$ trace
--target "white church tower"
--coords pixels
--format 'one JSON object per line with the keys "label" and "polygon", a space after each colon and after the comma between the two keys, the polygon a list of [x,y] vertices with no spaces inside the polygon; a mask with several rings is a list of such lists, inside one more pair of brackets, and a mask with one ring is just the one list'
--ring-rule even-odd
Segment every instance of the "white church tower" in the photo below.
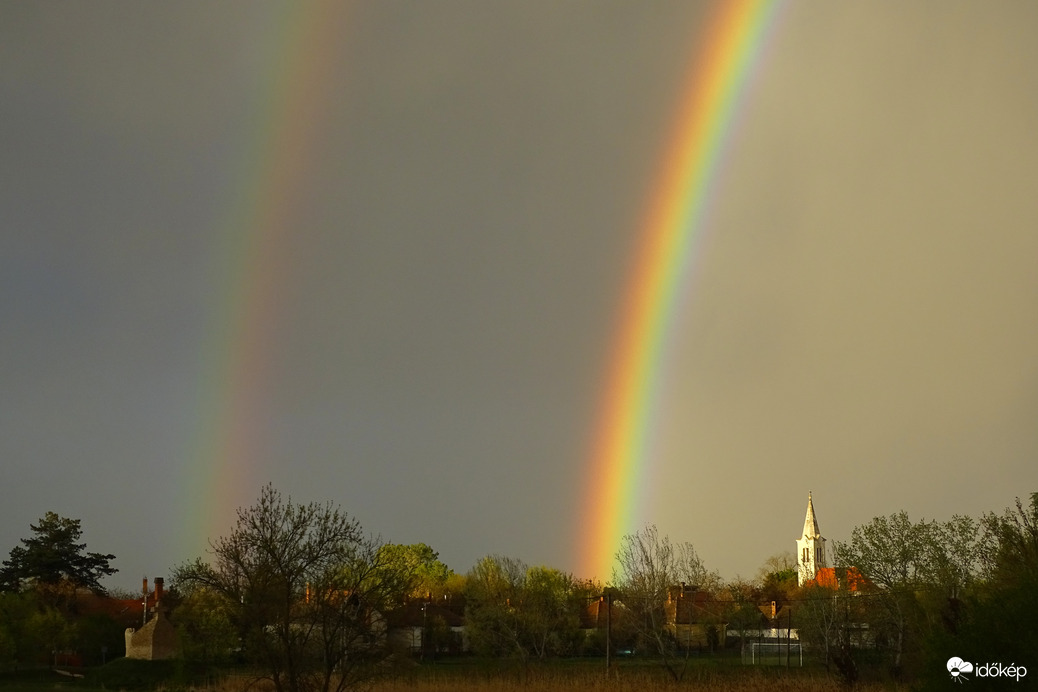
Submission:
{"label": "white church tower", "polygon": [[819,569],[827,566],[825,550],[825,539],[820,534],[811,496],[809,491],[807,509],[802,538],[797,540],[798,580],[799,587],[809,580],[814,579]]}

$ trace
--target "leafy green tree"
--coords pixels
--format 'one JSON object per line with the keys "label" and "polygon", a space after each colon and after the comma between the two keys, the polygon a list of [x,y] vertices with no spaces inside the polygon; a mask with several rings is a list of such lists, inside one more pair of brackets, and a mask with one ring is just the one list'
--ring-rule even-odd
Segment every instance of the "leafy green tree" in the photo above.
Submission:
{"label": "leafy green tree", "polygon": [[1034,582],[1038,577],[1038,492],[1030,494],[1029,504],[1026,508],[1018,497],[1013,508],[1008,508],[1000,515],[989,513],[983,517],[984,545],[989,548],[983,552],[986,557],[986,571],[995,586],[1015,586],[1024,582]]}
{"label": "leafy green tree", "polygon": [[125,624],[118,622],[108,614],[97,613],[76,616],[74,620],[75,628],[73,634],[72,648],[79,654],[86,665],[98,665],[122,655],[125,647]]}
{"label": "leafy green tree", "polygon": [[968,517],[957,516],[945,523],[924,520],[914,523],[904,511],[885,517],[877,517],[867,524],[853,528],[850,542],[836,543],[834,552],[838,564],[857,568],[875,588],[868,594],[870,607],[870,628],[890,657],[892,670],[898,677],[904,672],[905,656],[917,657],[922,649],[922,642],[932,633],[939,616],[939,610],[949,592],[969,586],[979,574],[979,525]]}
{"label": "leafy green tree", "polygon": [[65,650],[74,643],[77,632],[75,625],[67,620],[57,609],[44,602],[35,592],[0,593],[0,668],[15,669],[36,667],[53,662],[52,654]]}
{"label": "leafy green tree", "polygon": [[29,661],[31,647],[29,646],[27,626],[29,618],[36,610],[35,600],[31,594],[9,593],[0,593],[0,667],[7,669],[15,669],[26,665]]}
{"label": "leafy green tree", "polygon": [[523,644],[523,632],[518,610],[527,567],[522,561],[512,558],[493,555],[481,558],[468,574],[466,589],[466,624],[472,648],[479,654],[485,656],[516,656],[525,667],[531,653]]}
{"label": "leafy green tree", "polygon": [[477,562],[468,576],[466,595],[466,617],[470,640],[477,652],[484,655],[514,657],[526,670],[532,659],[541,659],[570,652],[574,647],[579,625],[580,600],[573,575],[548,567],[530,567],[520,560],[499,556],[486,556]]}
{"label": "leafy green tree", "polygon": [[385,614],[399,605],[414,577],[380,554],[381,542],[364,536],[358,522],[330,504],[295,504],[268,484],[255,505],[238,510],[236,525],[229,536],[221,537],[211,545],[212,563],[200,559],[175,569],[174,582],[186,592],[203,587],[223,596],[232,608],[232,617],[251,659],[263,667],[277,692],[339,692],[360,685],[380,672],[392,653],[386,633]]}
{"label": "leafy green tree", "polygon": [[180,644],[180,650],[185,660],[209,665],[222,663],[228,660],[233,650],[238,647],[239,637],[233,622],[234,608],[225,595],[205,586],[194,589],[183,598],[172,613],[172,620],[176,623]]}
{"label": "leafy green tree", "polygon": [[1029,667],[1028,678],[1035,673],[1028,664],[1038,649],[1038,629],[1034,624],[1038,619],[1038,493],[1033,493],[1027,506],[1017,499],[1014,507],[1008,508],[1001,514],[989,513],[981,517],[983,579],[950,595],[942,612],[942,625],[928,641],[927,663],[923,669],[922,689],[947,690],[948,680],[944,664],[952,654],[968,661],[1014,663]]}
{"label": "leafy green tree", "polygon": [[26,631],[28,640],[36,643],[37,649],[54,654],[67,649],[74,642],[76,635],[76,629],[75,624],[70,622],[56,610],[52,608],[44,608],[33,613],[27,622]]}
{"label": "leafy green tree", "polygon": [[21,541],[22,545],[14,548],[0,570],[0,589],[7,591],[18,591],[28,585],[54,588],[66,583],[73,588],[84,587],[103,595],[105,591],[99,580],[118,571],[109,564],[116,556],[109,554],[85,553],[86,543],[79,543],[82,533],[80,521],[62,517],[53,512],[47,512],[37,525],[29,525],[34,535]]}
{"label": "leafy green tree", "polygon": [[7,626],[0,626],[0,671],[4,671],[12,669],[16,667],[16,658],[17,646],[15,638],[9,632]]}
{"label": "leafy green tree", "polygon": [[389,567],[403,574],[410,574],[414,578],[408,586],[406,596],[417,599],[441,599],[448,589],[448,582],[453,572],[447,565],[440,561],[438,553],[423,542],[409,545],[395,544],[384,544],[379,550],[379,559]]}
{"label": "leafy green tree", "polygon": [[765,603],[772,601],[782,604],[789,602],[798,587],[798,572],[795,557],[789,550],[769,557],[761,567],[758,573],[758,579],[760,587],[760,595],[759,600]]}
{"label": "leafy green tree", "polygon": [[527,569],[522,604],[530,646],[538,658],[543,659],[549,656],[569,653],[575,646],[580,624],[579,611],[581,604],[577,583],[571,574],[549,567],[540,566]]}

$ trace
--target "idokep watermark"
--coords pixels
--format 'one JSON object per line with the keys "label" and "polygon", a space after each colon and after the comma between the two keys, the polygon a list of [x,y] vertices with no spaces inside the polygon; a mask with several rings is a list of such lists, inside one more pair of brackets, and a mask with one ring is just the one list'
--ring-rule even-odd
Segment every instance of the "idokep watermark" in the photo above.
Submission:
{"label": "idokep watermark", "polygon": [[999,662],[993,663],[974,664],[957,657],[951,657],[947,663],[947,669],[953,681],[960,682],[969,679],[971,675],[980,678],[1003,678],[1014,680],[1018,682],[1028,674],[1025,666],[1017,666],[1014,662],[1007,665]]}

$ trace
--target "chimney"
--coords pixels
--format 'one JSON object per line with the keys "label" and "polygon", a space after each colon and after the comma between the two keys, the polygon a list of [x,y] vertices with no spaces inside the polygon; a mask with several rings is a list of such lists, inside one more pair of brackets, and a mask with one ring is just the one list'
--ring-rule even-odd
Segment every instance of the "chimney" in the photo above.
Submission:
{"label": "chimney", "polygon": [[147,606],[149,593],[148,584],[148,579],[145,575],[143,579],[142,589],[143,593],[142,610],[142,626],[147,623],[148,608]]}
{"label": "chimney", "polygon": [[164,579],[161,577],[157,577],[154,579],[155,591],[155,607],[157,611],[163,596],[163,591]]}
{"label": "chimney", "polygon": [[776,601],[772,600],[774,601],[771,601],[771,617],[772,619],[776,618],[777,611],[776,606]]}

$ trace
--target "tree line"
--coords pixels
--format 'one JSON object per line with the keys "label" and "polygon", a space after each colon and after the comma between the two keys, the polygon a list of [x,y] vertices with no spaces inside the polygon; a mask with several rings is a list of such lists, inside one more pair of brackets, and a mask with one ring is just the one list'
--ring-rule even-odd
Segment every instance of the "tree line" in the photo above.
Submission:
{"label": "tree line", "polygon": [[[561,570],[495,554],[483,557],[465,574],[454,573],[427,544],[393,545],[365,533],[357,521],[332,503],[296,503],[268,484],[254,505],[239,509],[231,533],[212,541],[208,554],[174,568],[166,604],[179,634],[181,658],[207,667],[241,663],[270,680],[277,692],[341,692],[355,687],[412,654],[393,631],[419,626],[418,655],[426,661],[459,648],[451,620],[464,619],[466,640],[477,655],[511,661],[523,672],[537,661],[561,657],[629,653],[654,659],[677,681],[685,675],[692,654],[719,655],[775,621],[772,603],[812,658],[848,682],[876,674],[937,684],[947,682],[945,663],[952,655],[979,661],[1027,662],[1038,648],[1038,492],[1002,512],[945,521],[912,520],[903,511],[854,527],[849,540],[834,543],[834,579],[798,586],[796,560],[788,552],[768,558],[755,578],[725,581],[705,566],[690,542],[674,542],[650,525],[622,539],[609,583],[583,580]],[[72,648],[122,654],[122,627],[102,616],[83,616],[77,603],[82,590],[104,595],[103,578],[114,574],[114,555],[86,552],[79,521],[48,512],[0,567],[0,669],[44,664],[55,651]],[[689,626],[679,635],[680,611]],[[699,627],[693,643],[692,622]]]}

